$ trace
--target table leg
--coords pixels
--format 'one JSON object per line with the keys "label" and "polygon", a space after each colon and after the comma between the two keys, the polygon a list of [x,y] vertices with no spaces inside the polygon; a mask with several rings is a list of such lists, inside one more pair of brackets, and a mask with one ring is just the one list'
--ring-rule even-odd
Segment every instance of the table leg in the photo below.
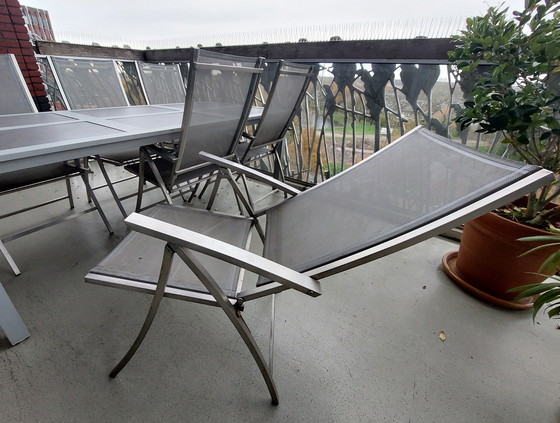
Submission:
{"label": "table leg", "polygon": [[15,262],[7,250],[2,241],[1,239],[0,242],[0,253],[5,257],[13,272],[16,276],[20,274],[21,273]]}
{"label": "table leg", "polygon": [[7,337],[9,342],[13,346],[26,339],[30,335],[20,316],[7,294],[1,283],[0,284],[0,327],[4,332]]}

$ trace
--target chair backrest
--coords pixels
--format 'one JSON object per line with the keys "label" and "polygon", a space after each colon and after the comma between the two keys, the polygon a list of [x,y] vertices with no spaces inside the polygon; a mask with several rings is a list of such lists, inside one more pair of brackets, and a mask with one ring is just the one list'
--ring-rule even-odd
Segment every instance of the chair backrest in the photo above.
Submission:
{"label": "chair backrest", "polygon": [[73,110],[78,109],[125,106],[129,105],[127,100],[113,60],[105,59],[74,58],[51,56],[50,58],[58,84],[69,109]]}
{"label": "chair backrest", "polygon": [[[251,108],[259,76],[262,71],[263,58],[241,57],[194,49],[189,71],[181,137],[179,142],[178,159],[174,167],[174,175],[204,163],[198,153],[204,151],[222,157],[230,156],[234,145],[241,135]],[[196,115],[197,122],[216,123],[212,125],[203,125],[202,130],[199,126],[191,125],[191,118]]]}
{"label": "chair backrest", "polygon": [[553,174],[540,168],[491,156],[461,145],[422,128],[417,128],[372,156],[330,179],[268,210],[265,251],[265,256],[294,269],[322,277],[398,250],[446,230],[520,197],[554,180]]}
{"label": "chair backrest", "polygon": [[138,62],[138,66],[142,82],[149,104],[159,104],[182,103],[185,101],[185,85],[178,65],[174,64],[156,64],[152,63]]}
{"label": "chair backrest", "polygon": [[0,115],[23,113],[37,112],[37,110],[16,60],[13,54],[0,55]]}
{"label": "chair backrest", "polygon": [[263,113],[254,135],[250,148],[257,148],[269,144],[277,142],[283,139],[291,124],[306,93],[309,83],[315,75],[313,65],[304,65],[286,62],[281,60],[278,64],[277,68]]}

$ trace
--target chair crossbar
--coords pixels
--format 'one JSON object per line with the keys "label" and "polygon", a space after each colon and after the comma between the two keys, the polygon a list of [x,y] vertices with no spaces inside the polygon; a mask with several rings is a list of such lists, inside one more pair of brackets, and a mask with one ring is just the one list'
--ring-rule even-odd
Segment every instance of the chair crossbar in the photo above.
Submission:
{"label": "chair crossbar", "polygon": [[[86,282],[109,287],[113,287],[148,294],[153,294],[157,286],[151,283],[130,280],[93,273],[88,273],[85,277]],[[165,286],[164,297],[190,302],[218,307],[218,304],[212,295],[193,291],[186,290],[170,286]],[[233,304],[237,299],[230,299]]]}

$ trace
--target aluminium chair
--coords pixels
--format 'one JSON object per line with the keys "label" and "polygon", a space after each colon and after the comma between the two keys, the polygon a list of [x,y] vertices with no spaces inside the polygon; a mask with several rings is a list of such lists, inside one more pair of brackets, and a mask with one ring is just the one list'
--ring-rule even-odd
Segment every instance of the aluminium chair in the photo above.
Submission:
{"label": "aluminium chair", "polygon": [[[63,97],[69,109],[80,109],[110,107],[121,107],[130,105],[123,87],[115,61],[101,58],[77,58],[50,56],[49,59],[51,63]],[[98,165],[106,185],[100,186],[95,189],[107,186],[119,210],[125,218],[128,214],[120,201],[127,197],[120,198],[115,189],[115,184],[128,180],[135,176],[127,177],[112,181],[105,165],[109,164],[117,167],[121,167],[139,162],[139,149],[133,149],[102,156],[97,155],[93,157]],[[142,87],[145,91],[147,98],[155,104],[157,97],[158,87],[154,83],[170,82],[173,77],[173,89],[166,90],[173,95],[174,102],[183,102],[184,96],[181,97],[172,90],[180,90],[182,82],[180,75],[177,82],[177,74],[171,74],[172,68],[165,67],[161,69],[154,65],[154,69],[159,70],[160,78],[143,77],[142,71],[139,71]],[[149,74],[146,69],[143,74]]]}
{"label": "aluminium chair", "polygon": [[184,82],[178,64],[161,64],[141,62],[137,62],[140,78],[149,104],[161,104],[184,103],[186,94]]}
{"label": "aluminium chair", "polygon": [[[174,64],[159,64],[140,62],[136,62],[136,67],[140,79],[140,83],[147,99],[147,103],[151,105],[184,103],[185,99],[185,85],[178,65]],[[135,164],[139,162],[139,150],[135,149],[109,155],[99,156],[95,156],[96,161],[104,177],[106,183],[123,217],[128,215],[121,201],[134,195],[128,195],[123,197],[119,197],[113,185],[132,178],[128,177],[114,181],[111,180],[105,166],[106,163],[119,167]]]}
{"label": "aluminium chair", "polygon": [[128,101],[121,83],[118,77],[113,60],[93,58],[78,58],[51,56],[49,58],[64,101],[70,110],[105,107],[129,106]]}
{"label": "aluminium chair", "polygon": [[[247,346],[258,365],[274,404],[278,404],[278,393],[272,377],[271,353],[268,364],[242,317],[245,302],[291,289],[315,297],[321,294],[320,279],[385,256],[450,229],[554,180],[554,174],[538,167],[508,161],[473,150],[419,127],[370,157],[334,177],[265,211],[266,233],[262,255],[249,252],[247,246],[256,216],[234,216],[177,206],[159,205],[146,215],[132,213],[125,222],[133,230],[111,254],[85,276],[87,282],[150,293],[153,299],[145,321],[130,349],[109,375],[114,378],[134,355],[148,331],[163,297],[189,301],[221,307]],[[203,159],[218,165],[231,178],[230,161],[202,152]],[[259,274],[257,285],[243,286],[243,269]],[[250,169],[260,179],[279,185],[273,178]],[[235,377],[235,370],[224,370],[224,376]],[[236,172],[242,171],[244,166],[234,163]]]}
{"label": "aluminium chair", "polygon": [[[129,102],[118,74],[115,62],[111,59],[95,58],[81,58],[50,56],[48,58],[63,99],[69,110],[110,107],[120,107],[129,106]],[[100,157],[98,154],[93,157],[97,163],[105,181],[106,185],[93,188],[97,189],[107,186],[123,217],[128,216],[113,185],[124,180],[112,181],[105,167],[105,163],[117,166],[122,166],[139,160],[139,154],[138,149],[134,149]]]}
{"label": "aluminium chair", "polygon": [[[172,196],[177,193],[183,196],[186,191],[190,191],[192,197],[199,183],[215,177],[217,167],[202,160],[198,154],[201,149],[221,157],[233,157],[233,149],[243,130],[250,111],[259,76],[262,71],[262,58],[256,58],[235,56],[194,49],[190,64],[181,133],[177,143],[172,150],[155,146],[141,147],[140,152],[140,162],[124,168],[139,176],[136,211],[141,210],[143,194],[146,181],[160,188],[167,203],[172,205]],[[210,208],[220,182],[219,176],[215,181],[212,196],[209,203]]]}
{"label": "aluminium chair", "polygon": [[[2,214],[0,219],[4,219],[14,215],[35,209],[56,202],[68,199],[70,208],[74,208],[74,204],[70,182],[71,177],[80,176],[91,199],[110,233],[114,232],[90,187],[85,173],[86,171],[77,160],[72,164],[65,162],[39,166],[29,169],[4,173],[0,180],[0,195],[2,196],[26,189],[65,180],[67,193],[63,196],[45,201],[26,208]],[[37,110],[14,56],[15,55],[0,55],[0,79],[2,83],[0,87],[0,115],[8,115],[22,113],[36,113]],[[53,221],[21,233],[11,235],[2,239],[8,241],[59,222],[60,220]],[[20,272],[14,260],[10,256],[5,246],[0,245],[0,249],[16,275]]]}
{"label": "aluminium chair", "polygon": [[254,134],[243,134],[248,141],[239,143],[236,147],[235,153],[240,162],[247,165],[257,160],[264,164],[263,158],[272,156],[274,160],[274,171],[277,178],[284,179],[281,162],[281,150],[284,144],[286,135],[291,126],[294,119],[306,94],[310,82],[317,75],[313,65],[302,65],[279,60],[268,94],[268,96],[262,116]]}

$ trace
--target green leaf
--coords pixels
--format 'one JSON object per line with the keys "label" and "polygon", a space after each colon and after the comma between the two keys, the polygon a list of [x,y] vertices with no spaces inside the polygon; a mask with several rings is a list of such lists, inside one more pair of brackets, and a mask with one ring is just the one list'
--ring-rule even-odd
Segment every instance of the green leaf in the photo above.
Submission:
{"label": "green leaf", "polygon": [[559,236],[551,235],[537,235],[539,236],[534,236],[518,238],[517,241],[521,241],[540,242],[546,242],[550,241],[555,242],[560,242],[560,238]]}
{"label": "green leaf", "polygon": [[555,242],[557,243],[552,243],[538,246],[531,249],[519,255],[519,257],[521,257],[529,254],[542,249],[555,246],[560,246],[560,242]]}
{"label": "green leaf", "polygon": [[534,303],[533,306],[534,310],[533,311],[533,320],[534,320],[539,310],[546,304],[551,301],[555,300],[560,299],[560,289],[556,289],[548,292],[546,292],[540,295]]}
{"label": "green leaf", "polygon": [[552,273],[559,267],[560,263],[560,250],[550,255],[542,264],[539,269],[539,272],[547,274]]}
{"label": "green leaf", "polygon": [[507,291],[510,292],[516,292],[523,291],[515,298],[524,298],[539,294],[556,288],[560,288],[560,283],[548,282],[550,283],[543,283],[526,285],[513,288]]}
{"label": "green leaf", "polygon": [[557,305],[549,310],[548,313],[549,318],[553,318],[556,316],[560,316],[560,305]]}
{"label": "green leaf", "polygon": [[492,100],[499,101],[503,101],[504,99],[502,95],[497,93],[494,93],[490,96]]}

